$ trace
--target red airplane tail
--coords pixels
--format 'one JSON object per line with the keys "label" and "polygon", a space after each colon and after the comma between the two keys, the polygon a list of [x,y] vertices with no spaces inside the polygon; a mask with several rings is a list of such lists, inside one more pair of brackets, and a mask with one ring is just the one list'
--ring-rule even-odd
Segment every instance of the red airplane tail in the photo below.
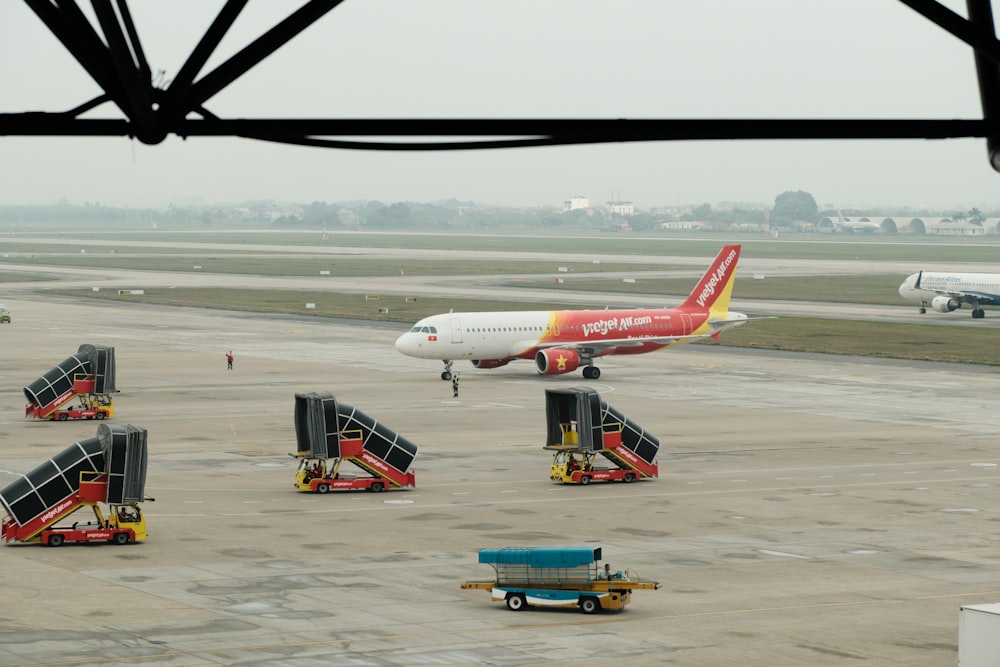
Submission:
{"label": "red airplane tail", "polygon": [[733,287],[736,269],[741,249],[740,245],[734,244],[724,246],[700,280],[689,296],[678,308],[685,311],[702,311],[709,310],[713,316],[725,316],[728,312],[729,304]]}

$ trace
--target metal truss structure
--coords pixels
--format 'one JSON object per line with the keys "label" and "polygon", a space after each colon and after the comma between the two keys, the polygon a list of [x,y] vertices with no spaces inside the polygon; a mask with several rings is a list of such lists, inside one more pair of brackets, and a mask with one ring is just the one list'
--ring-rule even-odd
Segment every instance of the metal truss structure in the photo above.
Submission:
{"label": "metal truss structure", "polygon": [[[300,8],[209,73],[200,72],[249,0],[228,0],[175,77],[161,88],[155,84],[126,0],[90,0],[101,32],[92,25],[74,0],[24,0],[105,93],[65,112],[0,113],[0,136],[125,136],[154,146],[168,137],[232,136],[292,144],[334,148],[406,151],[457,150],[622,142],[686,140],[847,139],[935,139],[973,137],[986,139],[990,164],[1000,172],[1000,43],[997,39],[990,0],[967,0],[968,20],[933,0],[898,0],[974,48],[983,119],[479,119],[220,118],[206,108],[207,101],[340,4],[344,0],[307,0]],[[117,106],[125,118],[81,118],[83,114],[109,102]]]}

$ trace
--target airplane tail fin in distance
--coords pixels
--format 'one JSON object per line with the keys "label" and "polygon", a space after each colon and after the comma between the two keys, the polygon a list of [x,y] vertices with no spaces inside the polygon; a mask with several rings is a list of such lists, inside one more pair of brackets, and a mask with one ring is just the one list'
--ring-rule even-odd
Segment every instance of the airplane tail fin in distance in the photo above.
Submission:
{"label": "airplane tail fin in distance", "polygon": [[727,313],[734,283],[734,278],[740,253],[741,246],[733,244],[724,246],[689,296],[679,307],[680,310],[701,311],[708,308],[712,317],[725,317]]}

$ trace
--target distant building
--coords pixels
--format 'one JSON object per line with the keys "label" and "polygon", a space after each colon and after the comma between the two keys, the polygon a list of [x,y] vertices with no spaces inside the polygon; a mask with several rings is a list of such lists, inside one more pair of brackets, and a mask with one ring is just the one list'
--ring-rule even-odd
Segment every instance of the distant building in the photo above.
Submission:
{"label": "distant building", "polygon": [[575,196],[568,199],[564,200],[562,212],[567,212],[582,209],[589,209],[590,207],[589,199],[587,197],[579,196]]}
{"label": "distant building", "polygon": [[633,203],[629,201],[624,201],[615,200],[607,202],[609,213],[611,216],[617,215],[625,217],[629,217],[635,214],[635,208]]}
{"label": "distant building", "polygon": [[710,223],[701,221],[679,220],[659,223],[658,228],[665,231],[681,231],[702,230],[710,226]]}
{"label": "distant building", "polygon": [[905,233],[950,236],[981,236],[986,234],[988,228],[984,225],[978,225],[963,220],[955,221],[947,217],[918,217],[910,220],[899,227],[899,233]]}

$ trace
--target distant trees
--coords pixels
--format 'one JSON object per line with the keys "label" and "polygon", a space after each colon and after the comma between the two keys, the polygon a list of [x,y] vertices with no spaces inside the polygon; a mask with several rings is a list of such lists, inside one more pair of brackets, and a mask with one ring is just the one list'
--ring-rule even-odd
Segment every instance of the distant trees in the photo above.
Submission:
{"label": "distant trees", "polygon": [[814,198],[810,193],[803,191],[787,191],[778,195],[775,199],[771,214],[771,226],[791,226],[793,222],[798,221],[815,222],[818,214],[818,207]]}
{"label": "distant trees", "polygon": [[948,216],[955,222],[967,221],[971,224],[982,226],[986,219],[986,217],[978,207],[974,207],[967,211],[959,211],[952,213]]}
{"label": "distant trees", "polygon": [[303,208],[301,223],[310,226],[320,226],[324,227],[339,226],[340,222],[339,215],[337,207],[321,202],[316,201],[311,203]]}
{"label": "distant trees", "polygon": [[719,226],[738,224],[743,225],[763,225],[765,218],[765,212],[761,209],[757,209],[737,207],[731,208],[713,209],[710,204],[704,203],[693,208],[690,212],[680,216],[682,220],[714,223]]}

